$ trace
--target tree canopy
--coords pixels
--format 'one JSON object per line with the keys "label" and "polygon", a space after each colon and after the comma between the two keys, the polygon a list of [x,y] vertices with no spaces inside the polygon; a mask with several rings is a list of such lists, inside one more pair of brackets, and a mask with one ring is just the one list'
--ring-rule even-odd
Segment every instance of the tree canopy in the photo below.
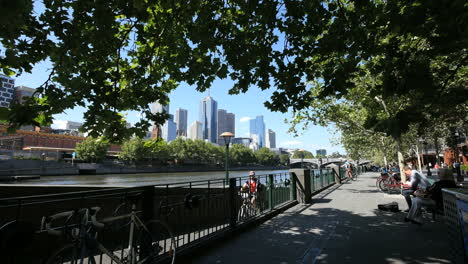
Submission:
{"label": "tree canopy", "polygon": [[89,137],[80,143],[77,143],[75,148],[78,158],[86,162],[98,162],[106,158],[107,150],[109,149],[110,145],[107,139],[103,138],[95,138]]}
{"label": "tree canopy", "polygon": [[[167,103],[168,93],[183,81],[201,91],[208,89],[216,78],[229,78],[233,80],[230,94],[245,92],[254,85],[262,89],[275,88],[272,97],[265,104],[270,110],[283,112],[316,109],[316,102],[324,100],[348,100],[351,91],[364,89],[361,102],[369,111],[365,117],[364,127],[398,138],[413,124],[426,125],[432,118],[445,118],[449,115],[466,116],[468,95],[467,81],[468,7],[464,0],[443,0],[439,1],[329,0],[202,1],[149,1],[135,0],[131,1],[43,0],[43,8],[38,0],[3,1],[0,22],[0,70],[8,75],[30,72],[37,63],[48,60],[53,64],[50,75],[46,82],[38,88],[39,97],[31,97],[26,105],[11,105],[11,111],[0,112],[13,128],[28,123],[40,125],[51,123],[52,115],[77,106],[86,106],[84,129],[92,136],[105,135],[112,141],[118,141],[133,134],[142,135],[153,122],[162,123],[166,114],[151,114],[148,104],[155,101]],[[126,128],[122,111],[138,110],[144,118],[132,128]]]}

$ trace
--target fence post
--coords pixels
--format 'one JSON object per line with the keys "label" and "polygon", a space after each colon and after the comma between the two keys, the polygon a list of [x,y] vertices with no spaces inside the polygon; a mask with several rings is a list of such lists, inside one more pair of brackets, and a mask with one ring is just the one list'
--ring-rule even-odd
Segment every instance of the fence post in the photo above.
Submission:
{"label": "fence post", "polygon": [[146,186],[143,192],[142,208],[143,212],[142,211],[144,221],[148,221],[154,218],[154,200],[155,190],[154,186],[148,186],[147,188]]}
{"label": "fence post", "polygon": [[229,195],[230,219],[229,224],[230,222],[230,228],[234,228],[236,225],[237,216],[236,207],[237,190],[236,189],[236,178],[230,178],[229,181]]}
{"label": "fence post", "polygon": [[270,211],[273,210],[274,207],[273,202],[273,188],[274,190],[273,174],[269,174],[268,176],[269,192],[269,209]]}
{"label": "fence post", "polygon": [[315,181],[316,179],[315,174],[315,170],[311,170],[310,172],[311,182],[311,191],[312,193],[316,191],[316,185]]}
{"label": "fence post", "polygon": [[290,173],[291,185],[290,189],[291,193],[290,194],[291,200],[297,200],[296,177],[295,173]]}

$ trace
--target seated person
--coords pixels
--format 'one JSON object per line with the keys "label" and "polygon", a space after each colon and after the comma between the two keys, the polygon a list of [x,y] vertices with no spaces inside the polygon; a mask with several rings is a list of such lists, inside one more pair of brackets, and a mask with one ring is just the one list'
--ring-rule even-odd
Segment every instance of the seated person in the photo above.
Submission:
{"label": "seated person", "polygon": [[418,188],[420,188],[424,189],[428,186],[430,185],[430,184],[425,175],[422,174],[416,170],[411,169],[408,165],[403,168],[403,172],[405,173],[406,177],[410,179],[409,185],[412,186],[408,189],[404,189],[402,190],[402,194],[405,198],[406,201],[408,205],[408,209],[404,211],[407,212],[410,210],[412,204],[411,197]]}
{"label": "seated person", "polygon": [[429,193],[429,198],[414,197],[412,200],[412,204],[407,216],[403,219],[407,222],[409,221],[415,224],[422,225],[421,209],[423,206],[430,207],[434,207],[437,209],[443,209],[443,205],[442,188],[455,188],[457,187],[453,177],[450,172],[441,172],[439,175],[439,181],[436,182],[427,189]]}

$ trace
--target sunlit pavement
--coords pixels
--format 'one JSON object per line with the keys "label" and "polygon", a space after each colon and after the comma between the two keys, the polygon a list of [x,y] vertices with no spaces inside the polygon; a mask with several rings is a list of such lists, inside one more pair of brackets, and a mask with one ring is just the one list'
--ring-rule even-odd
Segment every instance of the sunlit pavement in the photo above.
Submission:
{"label": "sunlit pavement", "polygon": [[312,206],[298,205],[254,229],[239,235],[206,252],[203,256],[199,256],[191,260],[191,263],[203,264],[210,263],[278,263],[282,264],[295,263],[428,263],[450,263],[448,239],[442,217],[438,216],[435,222],[430,214],[425,214],[425,222],[423,226],[417,226],[403,221],[405,213],[401,212],[397,213],[384,212],[377,209],[377,204],[386,203],[397,201],[401,210],[407,209],[405,201],[400,194],[385,194],[377,190],[375,186],[376,173],[364,173],[354,182],[348,182],[341,185],[336,185],[314,197]]}

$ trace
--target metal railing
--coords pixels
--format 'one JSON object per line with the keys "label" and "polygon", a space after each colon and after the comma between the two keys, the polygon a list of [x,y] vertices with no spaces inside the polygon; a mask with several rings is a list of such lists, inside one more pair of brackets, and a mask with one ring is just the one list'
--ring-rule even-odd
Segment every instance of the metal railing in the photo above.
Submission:
{"label": "metal railing", "polygon": [[[282,173],[257,176],[259,184],[254,204],[249,203],[251,197],[245,198],[240,191],[241,187],[248,181],[248,177],[231,178],[229,182],[224,179],[198,181],[125,188],[112,188],[94,191],[90,191],[0,199],[0,227],[13,222],[22,223],[32,227],[35,237],[30,256],[39,261],[45,261],[50,254],[52,249],[61,247],[66,241],[62,238],[55,237],[41,230],[41,218],[47,216],[74,209],[96,207],[102,208],[98,215],[98,219],[104,219],[127,213],[130,209],[129,197],[139,196],[136,204],[143,220],[157,219],[167,223],[175,237],[177,247],[181,249],[187,248],[196,243],[201,243],[232,229],[239,225],[244,225],[287,205],[296,200],[296,179],[288,173]],[[331,169],[311,170],[311,193],[316,193],[335,183],[335,171]],[[107,248],[121,249],[126,242],[126,236],[114,228],[104,229],[99,236]],[[346,171],[340,168],[339,174],[341,179],[346,177]],[[16,263],[23,263],[16,258]],[[356,170],[361,173],[362,169]]]}

